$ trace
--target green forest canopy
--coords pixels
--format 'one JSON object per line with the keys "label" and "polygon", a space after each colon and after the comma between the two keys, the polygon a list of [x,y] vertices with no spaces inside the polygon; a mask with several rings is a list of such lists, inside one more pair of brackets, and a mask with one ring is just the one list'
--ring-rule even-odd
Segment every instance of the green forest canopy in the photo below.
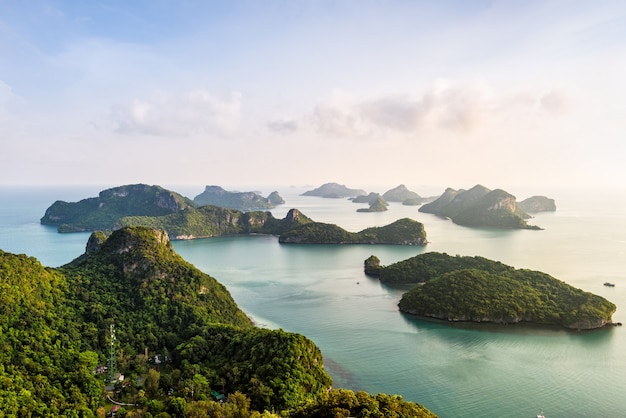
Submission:
{"label": "green forest canopy", "polygon": [[[403,401],[401,397],[330,389],[333,381],[323,368],[323,358],[315,344],[302,335],[282,331],[256,328],[236,305],[225,288],[213,278],[192,266],[175,253],[164,231],[129,226],[107,237],[97,232],[91,237],[85,254],[67,265],[57,269],[43,267],[35,258],[0,251],[0,416],[88,417],[104,416],[113,405],[103,397],[106,385],[110,386],[109,395],[120,401],[135,406],[125,406],[116,413],[122,417],[288,417],[292,416],[365,417],[430,417],[434,415],[420,405]],[[113,346],[118,369],[125,379],[105,383],[103,374],[93,374],[97,366],[106,364],[111,341],[108,331],[114,323],[118,338]],[[218,402],[214,396],[224,393],[224,403]]]}

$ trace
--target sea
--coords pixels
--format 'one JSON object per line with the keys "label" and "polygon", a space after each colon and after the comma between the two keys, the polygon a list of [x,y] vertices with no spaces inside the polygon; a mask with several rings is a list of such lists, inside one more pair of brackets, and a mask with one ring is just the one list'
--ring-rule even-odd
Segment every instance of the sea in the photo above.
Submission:
{"label": "sea", "polygon": [[[546,417],[626,417],[626,327],[615,326],[591,331],[575,331],[519,325],[451,324],[444,321],[426,321],[400,313],[396,304],[408,287],[391,287],[363,274],[363,262],[371,255],[376,255],[384,266],[431,250],[465,256],[482,256],[517,267],[543,271],[577,288],[603,296],[618,306],[612,321],[626,323],[626,194],[608,190],[551,189],[547,190],[507,190],[520,200],[538,193],[556,199],[557,211],[536,214],[528,223],[540,226],[543,230],[503,230],[463,227],[437,216],[420,213],[417,207],[391,202],[387,212],[357,213],[356,209],[366,206],[349,201],[300,195],[311,188],[290,186],[257,189],[265,196],[276,189],[287,202],[271,212],[280,219],[293,207],[316,221],[336,224],[354,233],[370,226],[383,226],[405,217],[424,223],[429,244],[424,246],[364,245],[305,245],[279,244],[277,237],[264,235],[234,236],[173,242],[175,250],[187,260],[225,285],[239,306],[260,326],[303,334],[319,345],[334,387],[400,395],[405,400],[420,403],[441,417],[536,417],[541,410]],[[5,187],[0,187],[0,250],[36,257],[42,264],[56,268],[83,254],[89,233],[60,234],[54,227],[39,224],[47,207],[57,200],[71,202],[96,195],[106,187]],[[191,198],[203,191],[203,187],[183,189],[169,188]],[[409,187],[424,196],[436,196],[434,189],[430,193]],[[391,187],[365,190],[383,193]]]}

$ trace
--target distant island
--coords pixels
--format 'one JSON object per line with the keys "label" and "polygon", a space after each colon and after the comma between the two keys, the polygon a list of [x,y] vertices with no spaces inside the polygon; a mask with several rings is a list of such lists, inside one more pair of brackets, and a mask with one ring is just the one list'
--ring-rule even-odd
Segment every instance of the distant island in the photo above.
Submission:
{"label": "distant island", "polygon": [[365,195],[360,195],[349,199],[354,203],[364,203],[371,204],[381,198],[381,196],[379,193],[371,192],[369,194]]}
{"label": "distant island", "polygon": [[612,316],[616,309],[615,305],[604,298],[573,287],[545,273],[524,269],[517,269],[499,262],[480,257],[454,256],[436,252],[423,254],[386,266],[381,266],[378,258],[372,255],[364,263],[365,273],[377,277],[383,282],[420,284],[404,294],[398,305],[401,311],[409,314],[455,322],[481,322],[505,324],[524,323],[562,326],[569,329],[582,330],[599,328],[612,323]]}
{"label": "distant island", "polygon": [[353,203],[366,203],[370,205],[370,208],[358,209],[357,212],[378,212],[388,210],[388,202],[401,202],[403,205],[414,206],[420,205],[429,200],[420,196],[416,193],[407,189],[403,184],[387,191],[383,194],[372,192],[366,195],[362,195],[352,198]]}
{"label": "distant island", "polygon": [[368,228],[356,233],[349,232],[335,225],[316,222],[306,223],[283,233],[279,237],[279,243],[298,244],[383,244],[406,245],[427,245],[426,232],[422,223],[407,218],[403,218],[387,226]]}
{"label": "distant island", "polygon": [[221,187],[213,185],[214,186],[206,186],[203,192],[195,197],[193,201],[199,206],[208,205],[206,204],[227,208],[235,209],[243,211],[249,211],[269,209],[275,208],[278,205],[285,203],[277,191],[273,192],[266,198],[255,192],[231,192],[227,191]]}
{"label": "distant island", "polygon": [[148,216],[153,217],[176,213],[197,207],[195,202],[177,193],[158,186],[151,186],[143,184],[133,184],[102,190],[97,197],[88,198],[75,202],[55,201],[46,211],[40,222],[44,225],[57,225],[59,232],[89,232],[97,230],[110,230],[119,219],[126,216]]}
{"label": "distant island", "polygon": [[518,207],[524,211],[530,213],[534,213],[556,211],[556,207],[555,200],[544,196],[532,196],[518,203]]}
{"label": "distant island", "polygon": [[[364,189],[350,189],[343,185],[336,183],[327,183],[315,189],[310,190],[302,194],[302,196],[315,196],[327,198],[349,198],[354,203],[366,203],[370,205],[377,204],[369,209],[357,210],[360,212],[370,212],[387,210],[387,202],[400,202],[405,205],[416,206],[428,201],[433,200],[433,198],[425,198],[414,192],[409,190],[405,185],[401,184],[396,187],[386,191],[382,194],[374,192],[367,193]],[[382,208],[381,201],[385,203],[385,209]]]}
{"label": "distant island", "polygon": [[301,196],[314,196],[326,198],[343,198],[354,197],[358,196],[367,195],[366,191],[359,189],[352,189],[348,188],[344,185],[336,183],[327,183],[317,188],[304,192]]}
{"label": "distant island", "polygon": [[328,244],[332,243],[422,245],[426,243],[426,234],[421,223],[406,219],[384,227],[370,228],[358,233],[351,233],[335,225],[320,223],[314,221],[296,209],[290,209],[284,219],[277,219],[269,211],[252,211],[248,212],[211,205],[196,207],[193,201],[158,186],[130,185],[102,191],[98,198],[89,198],[76,203],[56,202],[48,208],[41,222],[47,224],[58,225],[59,232],[94,231],[100,230],[108,234],[123,227],[140,226],[165,230],[171,239],[183,240],[242,234],[265,234],[279,236],[279,243],[289,243]]}
{"label": "distant island", "polygon": [[361,208],[357,209],[357,212],[378,212],[387,211],[388,209],[388,203],[379,195],[377,195],[375,199],[370,203],[369,208]]}
{"label": "distant island", "polygon": [[421,196],[415,192],[408,190],[405,185],[401,184],[396,187],[385,192],[382,196],[385,201],[390,202],[401,202],[407,205],[417,205],[422,203],[428,201],[428,199]]}
{"label": "distant island", "polygon": [[540,229],[539,227],[527,224],[526,219],[531,218],[516,202],[516,197],[501,189],[491,190],[481,185],[477,185],[468,190],[456,190],[449,188],[437,199],[420,207],[418,211],[449,218],[456,224],[473,227],[485,227],[515,229]]}

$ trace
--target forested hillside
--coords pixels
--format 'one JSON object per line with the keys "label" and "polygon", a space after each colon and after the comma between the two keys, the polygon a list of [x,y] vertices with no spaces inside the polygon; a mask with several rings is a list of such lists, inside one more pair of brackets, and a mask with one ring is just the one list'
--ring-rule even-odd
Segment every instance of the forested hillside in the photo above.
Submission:
{"label": "forested hillside", "polygon": [[339,417],[434,416],[422,406],[388,395],[371,395],[331,389],[332,381],[324,369],[322,355],[318,347],[304,336],[283,331],[256,328],[234,302],[226,288],[210,276],[199,271],[176,254],[165,231],[140,227],[126,227],[111,234],[93,233],[84,255],[58,269],[45,268],[34,258],[0,252],[0,417],[100,417],[117,408],[117,417],[283,417],[326,416]]}

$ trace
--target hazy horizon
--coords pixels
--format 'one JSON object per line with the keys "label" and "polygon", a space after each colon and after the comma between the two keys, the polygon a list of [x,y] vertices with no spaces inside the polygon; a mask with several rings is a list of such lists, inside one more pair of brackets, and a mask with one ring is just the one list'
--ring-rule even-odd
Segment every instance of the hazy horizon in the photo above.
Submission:
{"label": "hazy horizon", "polygon": [[0,185],[119,185],[141,183],[164,186],[219,185],[229,190],[238,185],[286,185],[317,187],[333,181],[351,188],[392,187],[402,184],[421,194],[420,186],[467,188],[479,183],[491,189],[548,191],[558,187],[624,187],[626,144],[624,54],[626,3],[614,1],[490,1],[285,1],[79,2],[58,0],[33,3],[0,2]]}

